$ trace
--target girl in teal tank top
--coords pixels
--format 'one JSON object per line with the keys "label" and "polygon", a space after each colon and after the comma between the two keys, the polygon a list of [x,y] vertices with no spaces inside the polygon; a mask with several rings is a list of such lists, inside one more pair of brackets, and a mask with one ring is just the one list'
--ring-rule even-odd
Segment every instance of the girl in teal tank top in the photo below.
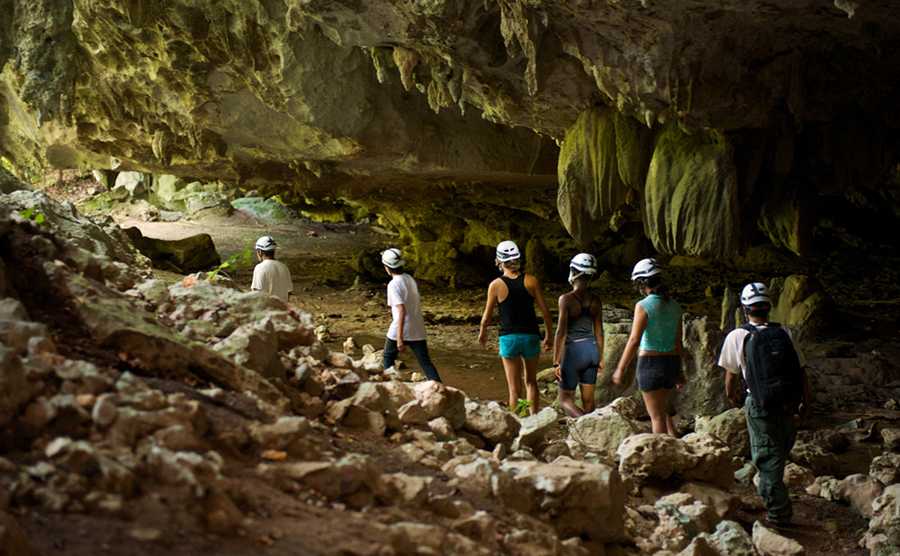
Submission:
{"label": "girl in teal tank top", "polygon": [[625,371],[637,355],[637,382],[652,422],[652,432],[675,434],[674,425],[669,410],[672,390],[684,382],[681,370],[682,336],[682,311],[680,305],[668,297],[661,279],[661,270],[654,259],[644,259],[637,263],[632,273],[632,280],[644,298],[636,304],[631,333],[612,379],[613,384],[623,385]]}

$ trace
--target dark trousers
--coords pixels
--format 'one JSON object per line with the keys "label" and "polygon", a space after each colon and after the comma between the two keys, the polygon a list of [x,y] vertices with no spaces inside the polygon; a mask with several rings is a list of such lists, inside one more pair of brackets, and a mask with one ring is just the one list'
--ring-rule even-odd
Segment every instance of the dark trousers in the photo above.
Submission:
{"label": "dark trousers", "polygon": [[796,439],[796,430],[792,415],[782,411],[776,412],[768,412],[756,406],[751,396],[748,396],[745,405],[749,433],[750,435],[752,460],[759,473],[758,493],[763,499],[770,519],[779,520],[790,520],[793,512],[788,490],[784,484],[783,477],[787,459]]}
{"label": "dark trousers", "polygon": [[[417,340],[413,341],[406,341],[403,343],[412,350],[419,364],[427,378],[434,381],[441,382],[438,372],[431,360],[428,350],[426,340]],[[387,338],[385,344],[383,355],[383,365],[385,369],[393,366],[399,354],[397,341]]]}

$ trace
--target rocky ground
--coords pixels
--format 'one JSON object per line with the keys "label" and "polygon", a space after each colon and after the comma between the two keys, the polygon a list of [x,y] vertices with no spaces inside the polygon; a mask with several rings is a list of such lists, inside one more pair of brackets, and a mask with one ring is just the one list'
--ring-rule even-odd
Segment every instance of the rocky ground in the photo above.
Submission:
{"label": "rocky ground", "polygon": [[[888,345],[881,353],[823,345],[809,351],[817,395],[814,418],[802,428],[788,476],[797,509],[797,526],[781,534],[763,527],[741,410],[726,410],[717,373],[709,362],[721,333],[718,318],[691,317],[686,326],[689,384],[679,403],[680,439],[647,434],[648,422],[631,390],[615,391],[601,383],[602,409],[574,422],[550,407],[521,420],[491,400],[504,398],[503,381],[494,354],[472,354],[481,291],[425,291],[435,352],[448,386],[412,381],[411,371],[381,372],[377,341],[387,323],[380,286],[356,281],[347,261],[326,255],[349,247],[378,248],[390,240],[356,228],[309,223],[296,225],[283,253],[301,283],[296,307],[241,290],[248,270],[210,279],[155,272],[111,220],[97,224],[39,193],[19,192],[0,197],[0,381],[2,545],[11,554],[258,554],[478,554],[880,554],[900,551],[900,378]],[[237,216],[210,229],[225,259],[262,230],[289,232]],[[607,309],[608,360],[615,359],[628,324],[626,312],[611,303]],[[171,236],[192,231],[194,223],[164,224]],[[149,236],[163,225],[141,224]]]}

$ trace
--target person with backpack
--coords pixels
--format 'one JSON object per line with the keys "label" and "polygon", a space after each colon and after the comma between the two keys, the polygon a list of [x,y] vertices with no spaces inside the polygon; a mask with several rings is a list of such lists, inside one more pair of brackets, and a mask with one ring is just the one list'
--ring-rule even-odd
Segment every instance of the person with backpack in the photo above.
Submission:
{"label": "person with backpack", "polygon": [[408,346],[413,352],[425,376],[432,381],[441,382],[441,378],[430,357],[427,345],[425,323],[421,310],[419,293],[416,281],[404,271],[405,263],[400,250],[396,248],[390,248],[381,253],[381,260],[386,273],[392,278],[387,287],[387,304],[391,307],[392,321],[387,333],[383,355],[383,367],[387,369],[393,367],[398,355]]}
{"label": "person with backpack", "polygon": [[736,405],[740,405],[745,392],[750,393],[743,402],[750,436],[752,460],[759,473],[758,492],[767,508],[767,520],[776,527],[790,525],[793,508],[783,479],[785,466],[796,437],[795,414],[807,414],[811,399],[809,382],[798,350],[788,329],[769,321],[771,302],[765,284],[755,282],[745,286],[741,294],[741,304],[749,322],[729,333],[723,344],[718,364],[726,370],[726,394]]}
{"label": "person with backpack", "polygon": [[[497,244],[495,263],[503,274],[489,285],[486,303],[480,326],[478,341],[485,348],[487,343],[487,327],[492,319],[494,308],[499,307],[500,318],[499,351],[507,381],[510,411],[515,411],[522,389],[523,374],[529,412],[534,415],[540,408],[540,395],[536,376],[540,351],[550,351],[552,330],[550,313],[546,305],[539,279],[522,271],[520,250],[513,241],[507,240]],[[535,302],[541,312],[546,329],[542,342],[534,308]]]}
{"label": "person with backpack", "polygon": [[673,389],[684,381],[681,369],[682,339],[682,310],[679,304],[669,297],[661,276],[662,271],[655,259],[647,258],[638,262],[633,269],[631,278],[640,293],[645,297],[635,305],[634,316],[630,335],[611,381],[618,386],[622,384],[625,371],[637,353],[637,382],[651,420],[653,433],[667,433],[674,436],[676,433],[669,409]]}
{"label": "person with backpack", "polygon": [[[573,290],[559,297],[559,315],[554,345],[554,365],[559,383],[559,402],[566,414],[576,418],[593,411],[595,406],[594,391],[598,373],[603,368],[602,357],[604,342],[602,323],[602,306],[600,298],[589,290],[589,282],[597,270],[597,261],[591,254],[581,253],[571,259],[569,278]],[[580,384],[582,407],[578,407],[575,402],[575,390]]]}

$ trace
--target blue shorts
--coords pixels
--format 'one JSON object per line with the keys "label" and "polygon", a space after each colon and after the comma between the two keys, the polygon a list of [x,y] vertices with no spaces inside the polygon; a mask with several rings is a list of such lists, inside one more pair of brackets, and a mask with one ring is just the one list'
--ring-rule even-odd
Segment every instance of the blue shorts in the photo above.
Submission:
{"label": "blue shorts", "polygon": [[503,335],[499,337],[499,353],[502,358],[513,358],[521,356],[526,359],[537,357],[540,353],[541,347],[540,336],[536,334],[511,333]]}
{"label": "blue shorts", "polygon": [[638,386],[641,391],[651,391],[663,389],[674,389],[681,376],[681,357],[677,355],[665,355],[661,356],[639,356],[637,360],[637,378]]}
{"label": "blue shorts", "polygon": [[561,365],[561,380],[560,389],[573,392],[578,384],[592,385],[596,384],[599,362],[599,354],[597,345],[595,340],[591,338],[578,341],[566,343],[564,358]]}

